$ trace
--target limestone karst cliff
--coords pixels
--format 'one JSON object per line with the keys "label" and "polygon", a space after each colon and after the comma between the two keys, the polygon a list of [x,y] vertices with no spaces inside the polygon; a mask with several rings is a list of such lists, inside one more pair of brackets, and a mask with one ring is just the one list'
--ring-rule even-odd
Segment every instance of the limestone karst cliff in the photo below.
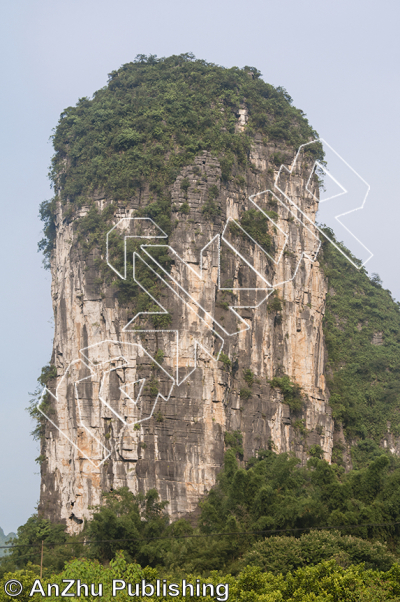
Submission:
{"label": "limestone karst cliff", "polygon": [[[327,283],[319,262],[320,238],[313,225],[318,205],[318,180],[314,177],[309,181],[315,147],[300,153],[292,173],[280,174],[280,192],[274,184],[282,164],[290,166],[300,145],[317,138],[301,113],[292,107],[286,92],[264,85],[255,69],[225,70],[183,56],[157,62],[139,61],[111,74],[108,87],[64,112],[56,133],[53,172],[56,197],[41,210],[47,222],[47,252],[51,267],[55,331],[51,364],[56,368],[43,406],[42,471],[40,510],[48,518],[65,521],[70,532],[78,531],[91,506],[100,502],[101,491],[126,485],[134,492],[157,488],[173,518],[192,512],[203,495],[213,486],[223,461],[226,433],[241,431],[245,460],[264,448],[293,452],[304,462],[311,445],[320,445],[327,460],[331,459],[334,427],[325,380],[325,347],[323,329]],[[285,378],[293,398],[285,397],[281,378]],[[126,279],[124,269],[124,239],[127,244]],[[142,245],[169,245],[151,249]]]}

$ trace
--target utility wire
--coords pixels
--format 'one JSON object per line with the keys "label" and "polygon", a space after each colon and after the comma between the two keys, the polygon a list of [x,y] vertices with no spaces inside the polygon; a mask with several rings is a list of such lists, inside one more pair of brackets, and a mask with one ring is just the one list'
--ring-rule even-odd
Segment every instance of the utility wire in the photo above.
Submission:
{"label": "utility wire", "polygon": [[[139,542],[170,539],[204,538],[211,537],[266,534],[299,531],[322,530],[336,530],[380,526],[390,526],[399,525],[400,521],[388,523],[369,523],[350,525],[319,526],[279,529],[274,529],[255,531],[243,531],[225,532],[206,534],[194,534],[178,536],[168,535],[169,536],[141,538],[133,539],[127,538],[100,540],[53,543],[43,543],[44,546],[81,545],[120,542]],[[0,546],[0,549],[15,549],[21,547],[32,547],[40,545],[38,544],[18,544],[14,546]]]}
{"label": "utility wire", "polygon": [[[22,556],[18,556],[18,560],[22,559],[23,558],[31,557],[36,555],[40,555],[41,554],[40,550],[39,552],[31,552],[28,554]],[[0,557],[0,561],[4,559],[11,559],[12,561],[12,557],[10,556],[5,555],[5,556]],[[59,545],[58,543],[57,545]]]}

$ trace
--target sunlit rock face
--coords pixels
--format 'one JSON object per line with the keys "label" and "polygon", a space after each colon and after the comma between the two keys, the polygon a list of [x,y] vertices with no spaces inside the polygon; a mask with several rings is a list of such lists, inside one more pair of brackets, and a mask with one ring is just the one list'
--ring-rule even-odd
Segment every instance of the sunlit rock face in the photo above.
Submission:
{"label": "sunlit rock face", "polygon": [[[199,153],[193,164],[184,168],[171,188],[174,227],[168,241],[171,267],[160,286],[162,294],[154,311],[169,311],[172,320],[166,328],[154,328],[145,315],[135,317],[130,305],[119,303],[116,287],[107,283],[106,255],[99,249],[93,249],[86,257],[74,243],[74,222],[63,219],[61,203],[58,208],[56,244],[51,266],[55,329],[52,362],[57,368],[57,379],[51,382],[51,408],[42,445],[43,456],[40,510],[48,519],[65,521],[70,532],[78,532],[92,505],[100,503],[101,492],[127,485],[134,493],[156,488],[162,499],[167,500],[170,517],[179,518],[195,510],[198,501],[214,485],[224,457],[226,432],[241,431],[243,438],[243,462],[267,447],[278,452],[292,452],[304,462],[311,444],[319,444],[330,462],[333,437],[333,425],[324,378],[324,340],[322,327],[327,283],[318,262],[319,239],[313,226],[318,203],[307,189],[310,166],[301,157],[292,174],[281,179],[286,198],[272,186],[278,170],[272,158],[278,147],[255,138],[251,155],[252,169],[248,169],[240,182],[233,178],[223,183],[219,161],[208,152]],[[150,193],[147,189],[127,205],[119,204],[111,227],[123,220],[118,236],[134,235],[134,212],[149,201]],[[270,386],[269,380],[285,375],[301,387],[302,408],[291,410],[279,388]],[[243,226],[243,215],[251,215],[256,224],[267,214],[270,246],[257,245]],[[215,214],[203,210],[213,190]],[[154,267],[150,252],[138,251],[141,258]],[[295,153],[283,147],[279,149],[290,163]],[[92,198],[100,209],[111,199]],[[246,126],[245,112],[237,118],[240,129]],[[163,244],[163,240],[142,239],[145,244]],[[316,183],[311,184],[313,192],[317,195]]]}

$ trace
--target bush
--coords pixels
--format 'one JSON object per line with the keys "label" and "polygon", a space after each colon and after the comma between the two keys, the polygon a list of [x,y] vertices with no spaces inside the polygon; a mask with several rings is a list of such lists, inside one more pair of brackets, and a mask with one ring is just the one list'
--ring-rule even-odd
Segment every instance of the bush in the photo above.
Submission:
{"label": "bush", "polygon": [[225,369],[228,370],[231,368],[231,361],[227,355],[222,352],[221,352],[219,356],[219,361],[221,361],[224,365]]}
{"label": "bush", "polygon": [[310,457],[314,457],[319,459],[323,459],[324,457],[324,453],[322,447],[318,444],[313,444],[315,445],[311,445],[309,449],[309,453]]}
{"label": "bush", "polygon": [[265,215],[262,212],[255,209],[250,209],[242,213],[240,219],[240,224],[243,229],[242,231],[235,222],[230,222],[229,229],[232,234],[236,236],[241,236],[244,240],[248,240],[248,236],[249,236],[266,251],[271,251],[272,245],[272,241],[271,237],[268,233],[269,221]]}
{"label": "bush", "polygon": [[285,375],[282,378],[274,377],[270,382],[271,387],[280,389],[283,395],[284,401],[289,406],[291,410],[296,411],[300,410],[303,404],[302,399],[301,390],[300,386],[290,380],[289,376]]}
{"label": "bush", "polygon": [[241,388],[239,393],[242,400],[247,400],[251,397],[252,393],[252,392],[250,389],[246,388]]}
{"label": "bush", "polygon": [[221,211],[220,208],[215,201],[219,195],[219,190],[216,185],[212,185],[208,191],[207,199],[202,208],[202,213],[210,219],[214,219],[219,216]]}
{"label": "bush", "polygon": [[224,432],[224,441],[227,448],[231,448],[235,453],[235,454],[241,458],[243,457],[243,436],[239,430],[231,432]]}
{"label": "bush", "polygon": [[[5,573],[0,580],[0,602],[8,602],[11,600],[15,599],[21,602],[27,602],[33,599],[29,595],[30,592],[36,579],[38,579],[40,574],[40,567],[31,565],[28,568],[16,571]],[[21,594],[14,598],[6,595],[4,587],[7,582],[12,580],[16,580],[20,582],[23,588],[23,590]]]}
{"label": "bush", "polygon": [[186,194],[190,186],[190,181],[186,178],[184,178],[181,182],[180,188],[181,188]]}
{"label": "bush", "polygon": [[182,204],[179,209],[179,212],[183,214],[189,214],[190,212],[190,207],[188,203],[186,202]]}
{"label": "bush", "polygon": [[344,567],[354,564],[365,563],[365,568],[383,571],[388,571],[399,559],[388,550],[387,546],[381,543],[368,541],[349,535],[343,535],[338,531],[313,531],[298,538],[290,536],[274,536],[256,543],[245,555],[238,565],[243,568],[248,565],[257,566],[263,570],[275,574],[284,574],[302,567],[315,565],[323,561],[335,559],[338,564]]}
{"label": "bush", "polygon": [[267,307],[268,311],[275,312],[282,311],[282,304],[279,298],[275,296],[268,304]]}
{"label": "bush", "polygon": [[251,370],[250,368],[243,370],[244,381],[245,379],[246,384],[251,388],[254,383],[254,374]]}
{"label": "bush", "polygon": [[[334,561],[326,561],[316,565],[297,569],[285,576],[266,573],[256,566],[247,566],[236,577],[214,571],[208,576],[196,573],[183,575],[188,583],[199,584],[201,593],[206,582],[214,587],[214,596],[207,599],[230,600],[241,602],[373,602],[399,601],[400,587],[400,566],[394,565],[387,573],[376,570],[365,570],[363,565],[343,568]],[[120,579],[132,584],[135,592],[135,584],[141,584],[142,580],[154,584],[156,579],[160,577],[155,569],[128,562],[122,552],[108,566],[104,566],[93,560],[74,560],[67,564],[62,573],[43,580],[44,590],[47,594],[47,583],[58,583],[61,591],[67,584],[63,580],[72,579],[75,583],[71,589],[72,594],[76,592],[76,583],[79,578],[82,583],[103,583],[103,595],[105,600],[111,600],[112,581]],[[187,601],[187,596],[182,595],[181,582],[182,574],[166,576],[165,584],[179,583],[180,593],[174,598],[179,602]],[[116,600],[129,600],[127,589],[117,593]],[[169,600],[165,597],[155,595],[150,599],[162,601]],[[52,602],[58,600],[54,593],[47,598]],[[1,591],[0,600],[8,600]],[[25,596],[18,598],[24,601],[31,599]],[[90,596],[89,600],[95,600],[95,596]],[[29,594],[29,586],[25,591]]]}
{"label": "bush", "polygon": [[[84,534],[87,538],[94,542],[91,547],[91,554],[102,561],[112,560],[118,550],[125,550],[127,557],[132,560],[136,558],[144,564],[155,561],[159,562],[163,559],[158,557],[154,547],[151,552],[142,544],[141,539],[148,537],[157,537],[163,535],[167,528],[169,520],[165,510],[167,502],[158,502],[158,493],[153,489],[149,490],[145,495],[140,493],[135,496],[126,486],[117,490],[103,493],[103,506],[95,506],[93,517],[88,524]],[[115,539],[126,539],[130,541],[108,541]]]}

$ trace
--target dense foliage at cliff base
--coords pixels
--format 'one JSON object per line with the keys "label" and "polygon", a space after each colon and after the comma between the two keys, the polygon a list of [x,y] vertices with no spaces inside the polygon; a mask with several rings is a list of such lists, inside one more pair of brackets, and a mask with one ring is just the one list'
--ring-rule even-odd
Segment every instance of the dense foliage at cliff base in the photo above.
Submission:
{"label": "dense foliage at cliff base", "polygon": [[[285,575],[263,572],[257,567],[246,567],[237,577],[215,571],[205,580],[200,575],[190,574],[185,576],[187,583],[195,584],[198,579],[201,588],[205,583],[213,585],[215,596],[195,597],[190,598],[197,602],[201,600],[208,602],[216,599],[215,592],[219,584],[224,584],[224,592],[229,593],[229,600],[240,602],[381,602],[389,600],[400,601],[400,565],[395,565],[387,572],[367,570],[361,565],[343,568],[334,561],[327,561],[315,566],[299,569]],[[81,580],[85,584],[97,584],[103,584],[103,600],[132,600],[126,588],[112,597],[112,580],[116,579],[135,584],[145,579],[147,583],[152,583],[160,576],[156,570],[142,567],[137,564],[128,564],[121,552],[106,568],[96,561],[88,560],[74,560],[68,563],[61,574],[45,577],[42,581],[42,586],[46,595],[50,584],[52,594],[47,599],[56,601],[56,585],[60,592],[67,585],[61,581],[67,579]],[[29,596],[38,574],[35,566],[27,569],[5,575],[0,583],[0,602],[10,599],[4,593],[3,585],[10,579],[17,579],[23,584],[24,592],[18,598],[21,602],[43,599],[40,593]],[[146,599],[166,601],[172,598],[154,595]],[[167,583],[180,583],[174,576],[166,575]],[[89,594],[85,599],[93,601],[100,598]],[[181,594],[173,599],[180,600],[188,599]],[[70,592],[74,593],[76,589],[76,582]]]}
{"label": "dense foliage at cliff base", "polygon": [[[225,456],[225,463],[216,485],[201,504],[201,512],[196,528],[184,519],[169,523],[165,501],[160,501],[156,490],[134,496],[127,488],[105,493],[102,505],[94,509],[93,517],[79,537],[70,537],[64,531],[64,525],[53,525],[35,514],[18,530],[17,547],[0,563],[1,573],[22,569],[30,562],[39,564],[41,541],[44,541],[44,565],[47,571],[62,571],[65,562],[75,557],[88,557],[106,564],[114,558],[119,550],[123,550],[127,560],[155,568],[164,573],[182,574],[193,573],[206,575],[215,570],[237,574],[249,564],[275,574],[284,573],[334,558],[344,567],[362,562],[370,569],[388,571],[400,558],[400,460],[390,454],[384,454],[371,461],[367,467],[345,473],[344,469],[317,458],[311,458],[306,467],[299,467],[297,458],[267,450],[241,468],[236,449],[229,449]],[[82,545],[83,538],[91,544]]]}

